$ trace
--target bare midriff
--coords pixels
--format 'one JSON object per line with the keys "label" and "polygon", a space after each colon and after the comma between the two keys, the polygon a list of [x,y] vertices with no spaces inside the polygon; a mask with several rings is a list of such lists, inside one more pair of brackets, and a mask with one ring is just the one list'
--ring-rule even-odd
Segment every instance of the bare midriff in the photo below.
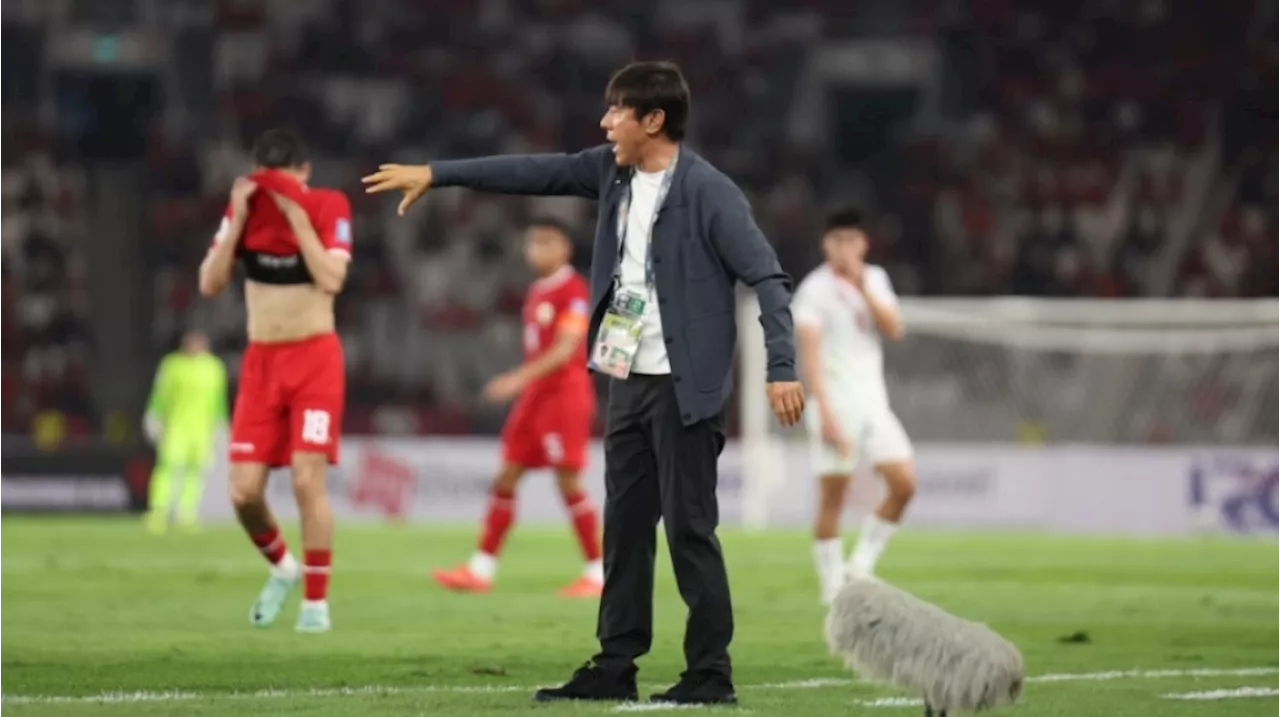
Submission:
{"label": "bare midriff", "polygon": [[248,337],[251,342],[276,343],[296,341],[319,335],[333,332],[335,327],[334,310],[334,296],[311,284],[280,285],[268,284],[247,280],[245,284],[245,298],[247,317]]}

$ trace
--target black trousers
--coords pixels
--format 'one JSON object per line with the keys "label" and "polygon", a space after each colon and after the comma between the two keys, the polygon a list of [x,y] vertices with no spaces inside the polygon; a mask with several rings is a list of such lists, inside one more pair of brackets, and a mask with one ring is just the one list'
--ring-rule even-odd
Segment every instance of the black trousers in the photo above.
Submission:
{"label": "black trousers", "polygon": [[684,427],[670,376],[631,375],[627,380],[611,379],[607,401],[605,448],[606,499],[604,513],[604,557],[605,581],[599,609],[597,633],[602,650],[593,660],[600,667],[622,673],[651,648],[653,629],[653,598],[657,523],[662,517],[679,591],[688,608],[684,645],[687,670],[692,673],[714,673],[729,677],[731,670],[728,648],[733,636],[734,623],[726,570],[718,537],[717,460],[725,441],[723,415]]}

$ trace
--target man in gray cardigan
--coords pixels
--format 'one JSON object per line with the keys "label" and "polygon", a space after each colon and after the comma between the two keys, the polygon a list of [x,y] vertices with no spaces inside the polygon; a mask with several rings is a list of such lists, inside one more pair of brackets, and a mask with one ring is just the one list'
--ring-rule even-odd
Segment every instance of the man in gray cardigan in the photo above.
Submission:
{"label": "man in gray cardigan", "polygon": [[723,411],[732,387],[730,377],[736,339],[734,283],[741,280],[758,294],[768,359],[767,393],[773,411],[784,426],[796,424],[804,408],[804,392],[797,378],[790,302],[793,284],[753,219],[748,201],[734,182],[682,144],[689,110],[689,90],[678,68],[669,62],[634,63],[615,73],[606,91],[607,110],[601,122],[609,143],[577,153],[505,156],[437,162],[421,166],[385,165],[364,180],[370,192],[401,191],[400,215],[431,187],[459,186],[509,194],[578,196],[600,202],[591,277],[590,366],[611,377],[606,411],[604,545],[605,580],[597,622],[601,651],[561,687],[539,690],[534,697],[542,701],[565,699],[636,700],[636,660],[651,648],[656,523],[663,519],[679,590],[689,610],[684,645],[687,667],[678,684],[652,700],[688,704],[736,703],[728,651],[734,629],[727,573],[718,539],[717,461],[725,440]]}

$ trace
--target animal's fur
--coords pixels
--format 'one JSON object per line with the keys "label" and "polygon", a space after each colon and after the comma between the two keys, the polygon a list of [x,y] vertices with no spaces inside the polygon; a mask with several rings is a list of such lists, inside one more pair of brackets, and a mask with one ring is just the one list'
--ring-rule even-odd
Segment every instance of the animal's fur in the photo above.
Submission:
{"label": "animal's fur", "polygon": [[978,711],[1016,702],[1025,676],[1022,657],[1016,647],[983,624],[964,620],[877,579],[851,579],[839,591],[826,618],[825,633],[830,650],[864,678],[896,685],[920,694],[928,708],[944,711],[955,710]]}

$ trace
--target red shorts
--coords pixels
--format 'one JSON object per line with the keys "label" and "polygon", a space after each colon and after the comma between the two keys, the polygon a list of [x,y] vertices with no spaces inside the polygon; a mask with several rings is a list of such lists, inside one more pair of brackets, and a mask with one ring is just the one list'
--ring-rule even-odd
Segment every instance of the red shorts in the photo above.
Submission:
{"label": "red shorts", "polygon": [[503,458],[505,462],[518,464],[530,468],[543,468],[547,467],[580,470],[585,466],[587,449],[594,417],[596,400],[593,388],[589,386],[584,389],[549,392],[526,392],[517,400],[508,417],[502,432]]}
{"label": "red shorts", "polygon": [[344,408],[345,378],[343,349],[336,333],[327,333],[296,341],[275,343],[250,343],[243,356],[231,430],[229,450],[231,462],[265,463],[272,467],[289,466],[293,452],[317,452],[326,454],[329,464],[336,464]]}

